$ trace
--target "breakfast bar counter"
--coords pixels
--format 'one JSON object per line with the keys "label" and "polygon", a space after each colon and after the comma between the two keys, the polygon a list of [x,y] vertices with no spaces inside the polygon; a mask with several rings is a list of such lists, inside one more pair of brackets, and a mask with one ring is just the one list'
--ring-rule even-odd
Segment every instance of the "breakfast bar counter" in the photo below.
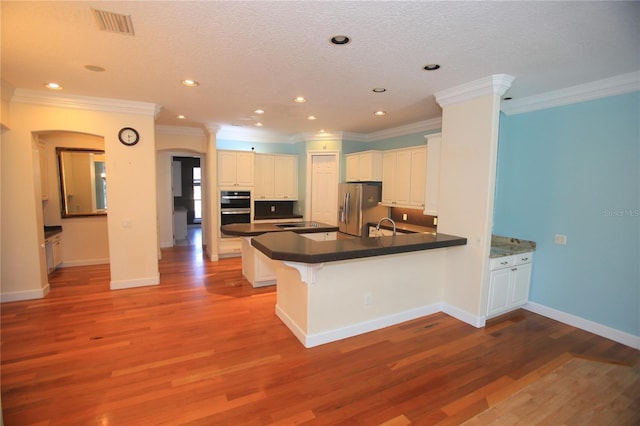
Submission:
{"label": "breakfast bar counter", "polygon": [[443,234],[419,233],[369,238],[342,239],[323,241],[313,240],[293,232],[264,233],[251,239],[251,244],[259,253],[275,263],[277,293],[276,314],[305,347],[311,347],[367,332],[441,311],[441,292],[445,282],[445,265],[449,250],[465,249],[467,238]]}

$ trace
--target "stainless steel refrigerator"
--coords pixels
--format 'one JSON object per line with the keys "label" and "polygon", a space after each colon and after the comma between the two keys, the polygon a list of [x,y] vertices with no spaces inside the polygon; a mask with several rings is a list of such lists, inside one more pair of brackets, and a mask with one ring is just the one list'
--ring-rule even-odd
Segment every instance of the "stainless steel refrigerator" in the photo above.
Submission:
{"label": "stainless steel refrigerator", "polygon": [[382,218],[388,215],[388,207],[378,205],[381,200],[381,184],[371,183],[342,183],[339,188],[338,211],[338,221],[339,231],[348,234],[361,237],[368,237],[368,229],[367,224],[372,223],[376,224]]}

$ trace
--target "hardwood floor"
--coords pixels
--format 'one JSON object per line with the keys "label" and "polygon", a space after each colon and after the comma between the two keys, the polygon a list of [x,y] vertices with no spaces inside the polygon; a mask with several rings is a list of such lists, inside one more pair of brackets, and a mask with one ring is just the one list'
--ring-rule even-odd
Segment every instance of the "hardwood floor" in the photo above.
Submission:
{"label": "hardwood floor", "polygon": [[[235,425],[342,424],[346,425],[459,424],[486,410],[575,356],[638,368],[639,351],[526,311],[492,321],[485,329],[477,329],[441,313],[326,345],[305,349],[274,314],[275,287],[253,289],[242,276],[240,258],[209,262],[195,246],[163,250],[160,286],[110,291],[108,266],[93,266],[61,269],[50,276],[51,292],[45,299],[2,304],[1,309],[1,399],[5,425],[154,425],[158,424]],[[636,398],[634,411],[619,417],[638,425],[640,403]],[[633,388],[637,399],[640,382]]]}

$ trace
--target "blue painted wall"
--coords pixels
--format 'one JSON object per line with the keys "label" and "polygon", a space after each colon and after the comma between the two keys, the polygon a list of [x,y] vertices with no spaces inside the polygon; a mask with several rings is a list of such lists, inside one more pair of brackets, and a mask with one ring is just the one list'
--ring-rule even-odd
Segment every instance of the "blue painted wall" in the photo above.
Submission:
{"label": "blue painted wall", "polygon": [[[494,224],[494,233],[536,241],[538,245],[534,260],[530,300],[534,302],[637,336],[640,332],[640,91],[587,102],[510,116],[501,115]],[[554,245],[554,234],[567,235],[567,245]]]}

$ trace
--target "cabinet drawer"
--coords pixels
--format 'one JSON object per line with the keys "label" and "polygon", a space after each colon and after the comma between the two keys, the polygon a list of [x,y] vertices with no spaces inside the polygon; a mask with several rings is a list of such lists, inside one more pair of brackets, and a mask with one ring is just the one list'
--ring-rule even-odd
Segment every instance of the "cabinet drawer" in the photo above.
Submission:
{"label": "cabinet drawer", "polygon": [[514,259],[514,265],[518,265],[530,263],[532,262],[533,255],[532,251],[527,253],[523,253],[516,255],[512,256]]}
{"label": "cabinet drawer", "polygon": [[502,257],[494,258],[490,260],[490,270],[495,270],[512,266],[515,264],[515,256],[504,256]]}

